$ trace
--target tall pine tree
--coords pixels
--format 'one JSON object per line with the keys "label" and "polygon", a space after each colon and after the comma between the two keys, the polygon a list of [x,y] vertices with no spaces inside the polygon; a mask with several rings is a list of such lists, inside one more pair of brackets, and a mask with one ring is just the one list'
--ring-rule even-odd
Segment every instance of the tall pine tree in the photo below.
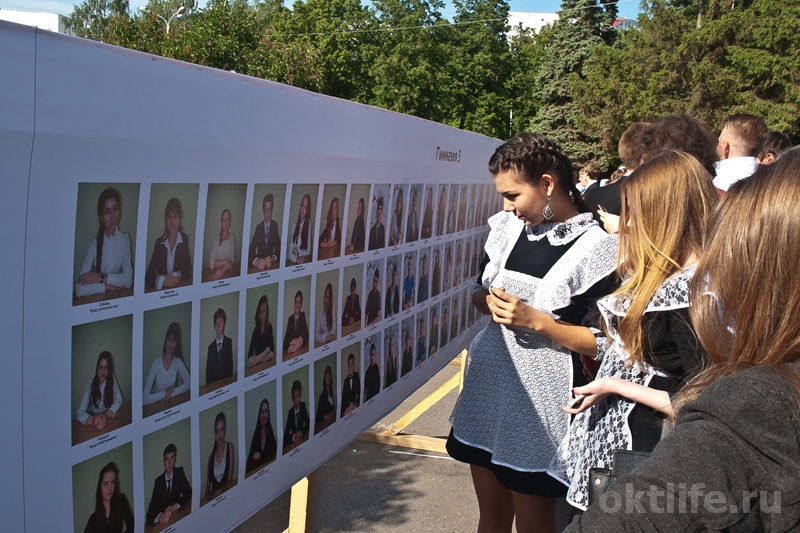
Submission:
{"label": "tall pine tree", "polygon": [[578,127],[580,109],[573,100],[572,87],[573,81],[584,76],[583,67],[594,45],[610,44],[614,37],[613,23],[617,15],[616,3],[603,4],[598,0],[562,0],[560,16],[553,26],[552,40],[547,49],[536,79],[534,95],[540,106],[530,125],[530,130],[544,135],[559,143],[575,162],[582,163],[602,155],[600,136],[582,132]]}

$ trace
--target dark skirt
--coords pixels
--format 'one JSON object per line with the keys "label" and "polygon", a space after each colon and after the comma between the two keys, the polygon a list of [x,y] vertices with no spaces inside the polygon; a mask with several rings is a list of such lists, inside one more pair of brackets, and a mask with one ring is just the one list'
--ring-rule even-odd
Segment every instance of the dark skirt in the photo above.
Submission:
{"label": "dark skirt", "polygon": [[510,490],[523,494],[542,497],[565,497],[567,492],[567,486],[545,472],[525,472],[496,464],[491,462],[492,454],[482,449],[468,445],[455,438],[451,428],[446,444],[446,448],[450,456],[456,460],[465,463],[486,468],[491,471],[502,485]]}

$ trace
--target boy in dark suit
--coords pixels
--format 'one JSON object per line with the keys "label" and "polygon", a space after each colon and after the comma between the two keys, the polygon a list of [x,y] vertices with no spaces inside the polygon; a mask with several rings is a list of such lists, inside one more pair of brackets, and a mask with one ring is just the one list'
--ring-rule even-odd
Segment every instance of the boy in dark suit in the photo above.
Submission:
{"label": "boy in dark suit", "polygon": [[267,270],[271,268],[273,264],[277,264],[280,253],[280,239],[278,226],[277,222],[271,220],[274,202],[274,197],[270,192],[264,196],[262,203],[262,208],[264,220],[256,226],[249,248],[248,264],[258,270]]}
{"label": "boy in dark suit", "polygon": [[192,489],[185,474],[183,467],[175,467],[177,447],[171,442],[166,447],[163,453],[164,472],[156,478],[147,512],[147,523],[152,524],[166,524],[170,522],[173,514],[181,507],[191,500]]}

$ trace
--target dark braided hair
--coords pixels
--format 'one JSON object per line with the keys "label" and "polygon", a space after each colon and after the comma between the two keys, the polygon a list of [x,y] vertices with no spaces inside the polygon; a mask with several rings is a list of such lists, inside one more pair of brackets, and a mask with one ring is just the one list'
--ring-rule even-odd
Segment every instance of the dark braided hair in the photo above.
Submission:
{"label": "dark braided hair", "polygon": [[102,272],[101,268],[104,236],[104,223],[102,218],[105,202],[111,199],[116,200],[119,208],[121,209],[121,196],[118,190],[114,188],[106,188],[101,193],[98,199],[97,208],[97,213],[99,221],[99,227],[96,239],[96,259],[93,268],[93,272],[100,273]]}
{"label": "dark braided hair", "polygon": [[495,176],[501,172],[516,171],[529,183],[535,184],[543,174],[548,174],[554,177],[559,186],[570,195],[572,201],[580,213],[591,212],[575,185],[574,169],[571,161],[558,144],[541,135],[528,132],[522,132],[497,148],[489,161],[488,167],[491,174]]}

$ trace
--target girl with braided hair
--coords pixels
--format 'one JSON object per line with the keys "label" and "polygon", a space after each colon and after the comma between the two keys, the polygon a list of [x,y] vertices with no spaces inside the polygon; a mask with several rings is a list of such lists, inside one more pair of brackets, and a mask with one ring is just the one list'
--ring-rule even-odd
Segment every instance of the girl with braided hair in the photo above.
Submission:
{"label": "girl with braided hair", "polygon": [[122,199],[118,190],[114,188],[106,188],[100,194],[97,204],[97,214],[99,222],[98,232],[91,240],[77,281],[75,290],[78,297],[131,288],[133,279],[133,269],[131,259],[131,246],[130,237],[119,229],[119,223],[121,216]]}
{"label": "girl with braided hair", "polygon": [[480,512],[479,532],[510,531],[516,515],[517,531],[556,531],[556,499],[566,493],[566,487],[547,472],[558,445],[567,431],[570,416],[561,409],[573,387],[586,383],[580,355],[595,356],[598,346],[593,330],[583,325],[597,299],[613,291],[616,285],[617,237],[605,233],[594,220],[573,182],[574,171],[570,159],[556,143],[534,133],[521,133],[496,149],[488,164],[496,188],[504,200],[503,211],[489,218],[490,233],[485,244],[486,255],[472,294],[473,306],[493,319],[471,343],[463,390],[451,416],[452,427],[446,449],[454,459],[470,464]]}

